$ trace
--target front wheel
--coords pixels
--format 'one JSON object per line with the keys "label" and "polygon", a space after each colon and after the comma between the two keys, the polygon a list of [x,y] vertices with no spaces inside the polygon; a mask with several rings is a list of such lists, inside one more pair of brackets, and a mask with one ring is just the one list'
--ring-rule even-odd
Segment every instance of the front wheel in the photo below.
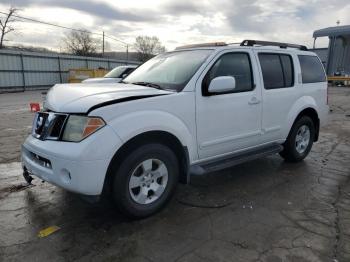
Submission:
{"label": "front wheel", "polygon": [[146,144],[130,152],[121,163],[119,167],[113,170],[115,174],[113,186],[113,195],[115,202],[120,210],[129,217],[138,218],[146,217],[160,210],[169,200],[174,191],[178,181],[179,173],[178,161],[173,151],[166,146],[161,144]]}
{"label": "front wheel", "polygon": [[280,154],[286,161],[293,162],[298,162],[304,159],[309,153],[312,147],[315,136],[315,127],[313,122],[311,118],[307,116],[303,116],[297,120],[294,124],[284,144],[284,150]]}

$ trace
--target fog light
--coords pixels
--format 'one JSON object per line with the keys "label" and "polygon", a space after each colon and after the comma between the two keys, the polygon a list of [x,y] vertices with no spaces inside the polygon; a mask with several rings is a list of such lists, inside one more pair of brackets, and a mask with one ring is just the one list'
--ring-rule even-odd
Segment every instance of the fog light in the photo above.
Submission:
{"label": "fog light", "polygon": [[70,183],[71,179],[71,175],[69,171],[66,169],[62,169],[61,172],[61,178],[63,182],[67,184]]}

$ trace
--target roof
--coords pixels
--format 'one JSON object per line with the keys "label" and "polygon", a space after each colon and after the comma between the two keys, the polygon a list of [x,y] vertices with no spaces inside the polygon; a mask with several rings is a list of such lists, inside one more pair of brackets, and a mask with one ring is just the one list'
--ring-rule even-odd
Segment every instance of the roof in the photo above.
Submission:
{"label": "roof", "polygon": [[277,53],[293,53],[297,55],[307,55],[316,56],[315,52],[306,51],[295,48],[282,48],[275,46],[249,46],[231,45],[225,45],[227,46],[222,46],[200,47],[193,47],[184,49],[180,49],[171,51],[169,52],[189,51],[194,50],[212,50],[214,55],[221,51],[228,50],[240,50],[240,51],[244,49],[249,50],[257,50],[261,52],[272,53],[276,52]]}
{"label": "roof", "polygon": [[319,37],[332,36],[350,35],[350,25],[346,25],[344,26],[329,27],[327,28],[321,29],[314,31],[313,36],[315,38]]}
{"label": "roof", "polygon": [[274,47],[278,47],[282,49],[293,48],[298,49],[302,51],[306,51],[308,50],[306,46],[302,45],[293,44],[277,42],[266,41],[256,40],[245,40],[240,43],[230,43],[228,44],[224,42],[217,42],[207,43],[193,44],[181,46],[175,48],[175,51],[179,50],[188,49],[197,49],[206,47],[217,48],[215,49],[239,44],[240,47],[263,47],[267,46]]}
{"label": "roof", "polygon": [[191,48],[202,47],[216,47],[221,46],[225,46],[229,45],[224,42],[213,42],[211,43],[204,43],[196,44],[192,44],[176,47],[175,50],[187,49]]}

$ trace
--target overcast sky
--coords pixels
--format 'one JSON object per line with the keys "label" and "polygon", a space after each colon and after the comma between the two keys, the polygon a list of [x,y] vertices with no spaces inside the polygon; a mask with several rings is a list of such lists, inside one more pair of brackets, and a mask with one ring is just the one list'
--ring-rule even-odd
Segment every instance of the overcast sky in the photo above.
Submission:
{"label": "overcast sky", "polygon": [[[280,41],[312,45],[312,34],[314,30],[335,25],[338,19],[342,25],[350,24],[350,0],[344,0],[205,0],[201,1],[187,0],[87,0],[0,0],[0,11],[6,11],[11,5],[20,9],[20,15],[66,26],[87,29],[93,31],[100,32],[104,30],[107,34],[132,44],[136,36],[141,35],[158,36],[167,49],[171,50],[178,45],[190,43],[219,41],[238,42],[244,39],[256,39]],[[31,23],[17,22],[18,31],[7,38],[17,43],[35,45],[59,50],[62,45],[61,39],[66,30]],[[119,46],[113,41],[109,42],[111,49],[115,49]],[[326,40],[320,40],[318,46],[325,46]]]}

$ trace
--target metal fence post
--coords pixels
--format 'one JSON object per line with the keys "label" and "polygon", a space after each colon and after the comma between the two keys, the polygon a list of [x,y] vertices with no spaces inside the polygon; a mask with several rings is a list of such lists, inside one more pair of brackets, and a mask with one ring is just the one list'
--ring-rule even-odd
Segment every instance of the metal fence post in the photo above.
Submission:
{"label": "metal fence post", "polygon": [[23,55],[21,52],[20,56],[21,66],[22,79],[23,89],[23,93],[26,89],[25,75],[24,66]]}
{"label": "metal fence post", "polygon": [[59,73],[60,83],[63,83],[62,79],[62,75],[61,66],[60,56],[58,56],[57,59],[58,63],[58,67]]}

